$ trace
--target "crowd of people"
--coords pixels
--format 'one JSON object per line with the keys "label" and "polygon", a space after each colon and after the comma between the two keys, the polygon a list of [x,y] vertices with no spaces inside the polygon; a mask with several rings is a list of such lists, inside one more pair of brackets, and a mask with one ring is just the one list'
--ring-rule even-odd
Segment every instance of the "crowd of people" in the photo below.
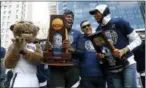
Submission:
{"label": "crowd of people", "polygon": [[[17,65],[7,71],[4,83],[6,87],[30,87],[51,88],[55,88],[62,87],[69,88],[73,87],[84,88],[107,88],[105,87],[112,88],[138,88],[143,86],[139,84],[140,79],[138,79],[139,72],[137,70],[137,63],[135,60],[134,54],[132,51],[136,48],[141,45],[142,41],[138,35],[128,22],[122,19],[116,18],[112,18],[110,14],[109,6],[102,4],[96,6],[93,10],[89,11],[89,12],[95,19],[95,23],[96,21],[99,25],[96,30],[96,32],[102,31],[115,48],[113,51],[109,51],[108,46],[107,48],[102,39],[103,38],[96,38],[94,39],[95,45],[94,47],[93,44],[90,38],[90,37],[94,35],[92,27],[92,25],[88,20],[87,18],[83,20],[80,24],[80,26],[82,33],[77,30],[73,29],[72,27],[74,20],[74,13],[70,10],[66,9],[63,14],[65,18],[65,25],[68,31],[69,39],[70,40],[63,40],[62,46],[68,50],[72,55],[72,60],[73,66],[49,66],[45,64],[40,63],[36,65],[36,70],[34,75],[32,75],[32,73],[27,72],[27,74],[21,70],[29,69],[25,67],[31,67],[29,71],[32,72],[31,69],[34,68],[29,65],[27,66],[22,66],[24,65],[28,65],[26,64],[30,62],[25,61],[25,64],[23,62],[22,58],[17,60],[22,60],[15,64],[20,64],[22,65]],[[5,60],[3,60],[5,64],[10,58],[6,57],[5,58],[4,57],[5,55],[5,51],[2,47],[0,52],[1,56],[0,58],[4,58]],[[53,49],[53,45],[49,41],[48,49],[51,50]],[[100,48],[102,52],[98,52],[95,50],[96,46]],[[23,55],[28,54],[24,51],[20,53]],[[22,82],[29,80],[27,84]],[[21,69],[19,70],[15,69],[17,68]],[[33,86],[31,82],[32,82],[33,81]],[[43,48],[42,46],[42,50],[43,52]],[[121,57],[125,57],[124,59]],[[30,79],[34,80],[30,81]],[[6,68],[7,70],[7,65]],[[29,77],[32,76],[34,77]]]}

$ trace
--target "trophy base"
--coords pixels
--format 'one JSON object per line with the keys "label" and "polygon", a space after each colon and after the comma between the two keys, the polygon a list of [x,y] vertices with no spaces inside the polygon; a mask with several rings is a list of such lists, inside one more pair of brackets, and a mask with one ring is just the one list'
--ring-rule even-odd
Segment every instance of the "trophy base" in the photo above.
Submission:
{"label": "trophy base", "polygon": [[60,56],[53,56],[52,52],[44,52],[44,57],[42,58],[44,58],[42,63],[47,64],[50,66],[73,66],[72,59],[71,58],[71,54],[69,53],[62,53],[62,55]]}

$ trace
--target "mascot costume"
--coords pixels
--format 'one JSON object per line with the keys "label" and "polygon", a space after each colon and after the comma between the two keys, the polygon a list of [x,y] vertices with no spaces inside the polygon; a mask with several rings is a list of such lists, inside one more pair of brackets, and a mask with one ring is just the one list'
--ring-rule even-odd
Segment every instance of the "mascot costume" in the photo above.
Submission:
{"label": "mascot costume", "polygon": [[39,87],[39,82],[37,78],[37,64],[39,64],[40,63],[43,56],[43,53],[39,44],[34,44],[34,42],[36,38],[37,34],[39,30],[40,29],[31,22],[29,21],[20,21],[10,26],[10,30],[12,31],[14,35],[14,39],[12,39],[12,43],[8,49],[8,50],[5,57],[4,64],[6,68],[11,69],[12,69],[13,75],[10,82],[10,86],[8,87]]}

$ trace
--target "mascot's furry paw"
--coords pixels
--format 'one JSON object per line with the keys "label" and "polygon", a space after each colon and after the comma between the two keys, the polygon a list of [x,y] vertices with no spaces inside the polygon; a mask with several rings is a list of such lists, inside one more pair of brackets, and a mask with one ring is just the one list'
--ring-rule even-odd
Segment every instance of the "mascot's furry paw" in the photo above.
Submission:
{"label": "mascot's furry paw", "polygon": [[17,35],[15,39],[12,39],[13,43],[13,52],[19,53],[22,49],[23,50],[26,45],[26,42],[24,38],[23,37],[19,37]]}

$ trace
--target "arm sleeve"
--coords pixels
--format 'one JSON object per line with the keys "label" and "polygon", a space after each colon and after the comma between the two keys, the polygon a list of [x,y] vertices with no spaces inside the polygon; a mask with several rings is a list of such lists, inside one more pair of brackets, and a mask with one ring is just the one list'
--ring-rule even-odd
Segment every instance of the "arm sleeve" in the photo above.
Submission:
{"label": "arm sleeve", "polygon": [[134,29],[133,32],[127,35],[127,36],[129,40],[129,45],[126,46],[129,48],[130,52],[131,51],[140,45],[141,45],[142,41],[141,39],[135,31]]}
{"label": "arm sleeve", "polygon": [[133,28],[131,27],[129,23],[123,20],[122,22],[123,24],[124,29],[123,27],[124,31],[124,33],[125,33],[129,41],[129,44],[127,46],[129,49],[131,51],[141,44],[142,42],[141,38],[140,38]]}

